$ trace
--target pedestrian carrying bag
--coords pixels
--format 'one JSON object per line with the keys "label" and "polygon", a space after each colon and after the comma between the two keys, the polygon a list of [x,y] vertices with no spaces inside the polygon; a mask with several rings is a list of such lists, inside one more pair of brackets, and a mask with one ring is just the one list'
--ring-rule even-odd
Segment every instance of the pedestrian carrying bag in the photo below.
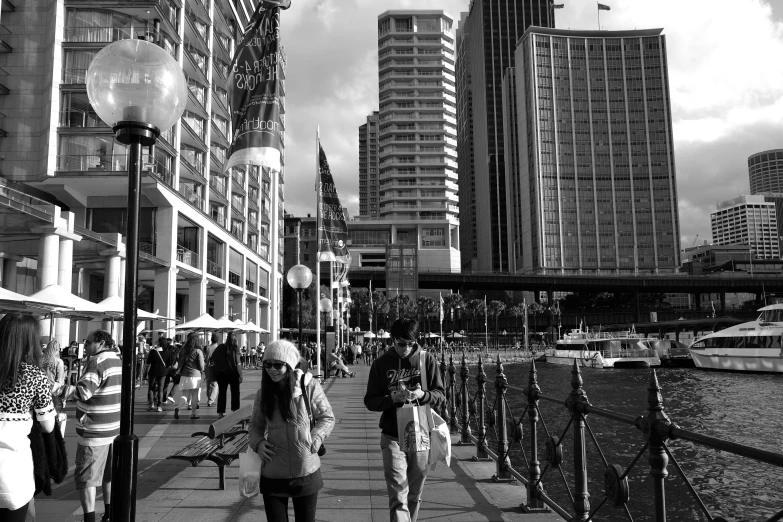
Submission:
{"label": "pedestrian carrying bag", "polygon": [[[415,403],[407,403],[397,409],[398,443],[401,451],[408,453],[426,451],[430,450],[430,429],[432,422],[431,410],[429,405],[422,405]],[[420,379],[422,383],[422,389],[426,391],[426,383],[423,362],[423,358],[426,352],[421,350],[419,354]],[[401,374],[400,370],[397,374]]]}
{"label": "pedestrian carrying bag", "polygon": [[239,486],[240,494],[245,497],[252,497],[260,494],[260,473],[263,463],[261,457],[249,447],[246,452],[239,455],[240,466],[239,479]]}
{"label": "pedestrian carrying bag", "polygon": [[[315,422],[312,414],[310,402],[305,383],[305,374],[303,374],[301,378],[301,386],[303,397],[306,407],[310,421],[310,429],[312,430],[314,426]],[[319,457],[323,456],[326,452],[326,449],[323,443],[322,443],[317,452]]]}
{"label": "pedestrian carrying bag", "polygon": [[445,420],[437,413],[431,410],[432,418],[432,423],[430,433],[430,441],[431,447],[428,462],[432,470],[436,469],[437,463],[442,462],[446,464],[446,466],[450,466],[451,454],[451,436],[449,428]]}

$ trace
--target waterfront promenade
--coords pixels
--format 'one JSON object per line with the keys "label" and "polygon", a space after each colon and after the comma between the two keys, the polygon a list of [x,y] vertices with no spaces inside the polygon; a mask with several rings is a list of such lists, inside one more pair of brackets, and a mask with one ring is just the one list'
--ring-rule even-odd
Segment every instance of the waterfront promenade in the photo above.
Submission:
{"label": "waterfront promenade", "polygon": [[[263,499],[259,496],[249,499],[240,496],[237,487],[238,461],[226,468],[227,490],[218,490],[218,468],[208,461],[195,468],[184,462],[165,459],[192,441],[191,433],[204,430],[218,418],[214,407],[205,407],[203,397],[198,420],[190,420],[186,411],[179,421],[173,420],[173,405],[168,404],[164,413],[146,412],[146,386],[136,390],[135,432],[140,439],[139,472],[136,521],[141,522],[264,521]],[[363,399],[369,367],[355,364],[356,378],[331,378],[324,385],[338,422],[326,443],[328,451],[322,460],[324,486],[319,495],[317,521],[388,521],[388,503],[379,444],[378,414],[365,410]],[[430,473],[425,487],[419,520],[556,522],[562,519],[555,514],[523,514],[519,508],[525,497],[525,491],[521,484],[495,484],[489,478],[494,474],[495,462],[471,462],[475,446],[453,446],[454,453],[450,469],[442,465]],[[55,486],[51,498],[40,494],[36,499],[37,522],[79,522],[83,519],[77,493],[74,489],[72,472],[64,483]],[[260,384],[261,370],[247,370],[241,387],[242,405],[249,404]],[[73,414],[74,407],[72,402],[66,408],[69,418],[65,433],[71,472],[76,448]],[[96,506],[99,514],[104,510],[100,497]]]}

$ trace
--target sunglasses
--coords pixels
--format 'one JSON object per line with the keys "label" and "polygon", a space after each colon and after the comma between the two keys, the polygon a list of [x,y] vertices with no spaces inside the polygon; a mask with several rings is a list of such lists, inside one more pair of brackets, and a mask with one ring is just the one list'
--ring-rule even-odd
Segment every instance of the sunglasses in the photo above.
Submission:
{"label": "sunglasses", "polygon": [[416,343],[412,342],[396,341],[395,342],[396,346],[401,347],[407,347],[412,346]]}
{"label": "sunglasses", "polygon": [[276,370],[281,370],[285,365],[286,367],[286,363],[282,362],[281,362],[264,361],[263,365],[265,369],[270,369],[274,368]]}

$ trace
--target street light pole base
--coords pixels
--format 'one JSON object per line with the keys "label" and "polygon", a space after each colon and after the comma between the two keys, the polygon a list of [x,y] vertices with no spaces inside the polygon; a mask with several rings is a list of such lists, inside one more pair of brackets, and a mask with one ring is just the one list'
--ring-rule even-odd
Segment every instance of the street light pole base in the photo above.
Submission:
{"label": "street light pole base", "polygon": [[138,454],[139,438],[133,434],[118,436],[113,443],[113,456],[112,469],[115,473],[112,480],[111,517],[112,522],[135,522],[135,505],[138,465]]}

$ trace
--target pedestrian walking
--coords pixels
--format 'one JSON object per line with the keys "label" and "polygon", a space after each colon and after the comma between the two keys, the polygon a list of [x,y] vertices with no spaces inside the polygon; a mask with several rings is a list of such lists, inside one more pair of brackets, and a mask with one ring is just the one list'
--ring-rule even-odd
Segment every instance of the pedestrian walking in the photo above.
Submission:
{"label": "pedestrian walking", "polygon": [[165,338],[160,338],[157,347],[151,349],[146,359],[148,387],[148,406],[147,411],[152,411],[163,412],[162,406],[165,399],[163,392],[164,380],[171,364],[171,355],[166,346]]}
{"label": "pedestrian walking", "polygon": [[198,393],[200,389],[201,374],[205,367],[204,357],[202,349],[202,342],[198,334],[194,332],[189,334],[180,356],[179,372],[180,378],[178,395],[174,413],[174,418],[179,419],[179,410],[187,407],[188,410],[192,410],[191,419],[196,419],[201,418],[197,415],[198,401]]}
{"label": "pedestrian walking", "polygon": [[[168,402],[174,402],[173,395],[174,389],[179,382],[178,369],[179,354],[182,346],[177,343],[172,343],[172,338],[165,338],[164,340],[166,349],[170,352],[170,365],[166,374],[163,387],[163,395],[167,403]],[[168,387],[171,382],[171,388]]]}
{"label": "pedestrian walking", "polygon": [[28,507],[33,500],[35,492],[34,465],[29,436],[33,425],[33,413],[43,432],[51,433],[55,426],[56,412],[52,402],[51,383],[45,372],[39,366],[42,356],[38,321],[30,315],[18,313],[8,313],[0,321],[0,442],[0,520],[7,522],[24,522],[28,513]]}
{"label": "pedestrian walking", "polygon": [[205,350],[205,373],[207,397],[207,406],[213,406],[216,402],[218,394],[218,388],[215,373],[214,365],[211,359],[218,345],[219,338],[217,333],[211,333],[210,343]]}
{"label": "pedestrian walking", "polygon": [[231,410],[235,411],[239,409],[240,400],[239,391],[243,378],[241,356],[237,340],[233,333],[229,333],[225,343],[219,344],[210,360],[213,362],[218,388],[218,392],[217,411],[219,418],[223,417],[226,410],[227,392],[229,386],[231,391]]}
{"label": "pedestrian walking", "polygon": [[88,358],[83,373],[76,386],[69,386],[66,392],[67,396],[76,400],[76,424],[77,446],[74,475],[74,482],[80,498],[85,522],[95,522],[96,487],[102,487],[105,510],[101,522],[109,521],[110,513],[112,470],[112,443],[119,432],[120,420],[121,382],[122,366],[118,355],[110,348],[113,344],[110,334],[102,329],[89,334],[86,340],[85,351]]}
{"label": "pedestrian walking", "polygon": [[57,412],[61,411],[63,406],[62,395],[65,388],[65,367],[64,363],[60,357],[60,345],[56,340],[52,340],[46,346],[43,352],[39,367],[44,371],[51,384],[51,393],[54,407]]}
{"label": "pedestrian walking", "polygon": [[[437,408],[445,402],[445,392],[435,356],[422,350],[417,343],[419,327],[418,321],[410,319],[397,319],[390,330],[394,348],[388,350],[373,363],[368,380],[364,402],[369,411],[382,412],[380,421],[384,474],[389,498],[390,520],[394,522],[416,522],[422,493],[428,470],[429,450],[408,452],[401,451],[398,437],[397,410],[408,401]],[[425,375],[420,371],[423,366]]]}
{"label": "pedestrian walking", "polygon": [[288,522],[288,499],[291,498],[296,522],[315,522],[318,492],[323,486],[318,451],[322,443],[330,435],[335,423],[334,414],[326,396],[317,379],[297,368],[300,361],[300,355],[294,344],[279,339],[268,346],[262,358],[263,369],[260,388],[257,392],[248,429],[250,446],[262,459],[260,490],[263,494],[264,506],[267,522]]}

